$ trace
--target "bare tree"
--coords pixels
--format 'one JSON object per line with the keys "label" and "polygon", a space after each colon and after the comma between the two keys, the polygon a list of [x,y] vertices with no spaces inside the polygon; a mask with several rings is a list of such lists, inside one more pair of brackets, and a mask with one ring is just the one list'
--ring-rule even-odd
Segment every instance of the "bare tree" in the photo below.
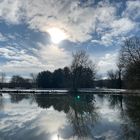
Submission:
{"label": "bare tree", "polygon": [[118,70],[117,69],[118,73],[117,71],[118,75],[118,86],[120,90],[122,87],[122,80],[124,68],[124,65],[120,58],[119,59],[117,66]]}
{"label": "bare tree", "polygon": [[119,58],[118,68],[120,69],[121,74],[122,76],[122,69],[124,72],[124,78],[126,82],[127,87],[132,88],[140,88],[139,82],[140,84],[140,38],[136,37],[133,37],[125,40],[123,45],[120,51]]}
{"label": "bare tree", "polygon": [[87,51],[82,50],[80,51],[75,52],[77,53],[73,53],[73,59],[72,63],[71,68],[74,69],[81,66],[85,68],[92,68],[93,64],[91,60],[89,59],[89,55],[85,52]]}
{"label": "bare tree", "polygon": [[32,85],[35,89],[37,85],[36,86],[37,74],[33,73],[30,74]]}
{"label": "bare tree", "polygon": [[118,71],[109,70],[107,73],[108,79],[109,80],[108,83],[109,88],[118,88],[117,85],[118,75]]}
{"label": "bare tree", "polygon": [[9,84],[10,86],[10,88],[23,88],[27,89],[31,88],[31,86],[30,79],[26,79],[18,75],[13,75],[11,79]]}
{"label": "bare tree", "polygon": [[92,87],[93,81],[95,79],[95,75],[96,71],[95,68],[95,64],[90,60],[89,56],[85,51],[81,50],[82,51],[79,51],[73,54],[73,59],[71,67],[72,77],[72,88],[75,90],[80,87],[80,88],[87,87]]}
{"label": "bare tree", "polygon": [[117,64],[119,65],[117,65],[118,69],[114,71],[113,70],[109,70],[107,73],[108,78],[109,82],[108,80],[108,86],[112,88],[117,88],[121,89],[122,87],[122,73],[123,69],[122,69],[121,65]]}
{"label": "bare tree", "polygon": [[117,75],[116,71],[110,70],[107,72],[108,79],[111,80],[116,80],[117,79]]}
{"label": "bare tree", "polygon": [[134,38],[130,38],[125,40],[123,45],[120,51],[120,63],[125,67],[130,64],[132,63],[135,64],[140,64],[140,38],[136,37],[132,37]]}

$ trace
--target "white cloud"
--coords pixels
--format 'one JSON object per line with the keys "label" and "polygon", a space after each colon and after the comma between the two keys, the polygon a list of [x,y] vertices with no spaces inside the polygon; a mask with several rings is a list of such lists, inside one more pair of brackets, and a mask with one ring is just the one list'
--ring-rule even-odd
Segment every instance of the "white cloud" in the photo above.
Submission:
{"label": "white cloud", "polygon": [[[117,15],[116,8],[114,5],[106,1],[107,2],[100,2],[96,5],[92,6],[90,6],[91,2],[93,4],[94,2],[89,1],[81,6],[81,4],[79,0],[70,0],[72,1],[66,0],[38,0],[40,1],[36,0],[31,1],[27,0],[22,1],[15,0],[14,2],[11,0],[6,0],[1,2],[0,7],[0,17],[6,20],[13,22],[18,22],[22,19],[24,18],[24,21],[28,24],[30,28],[39,30],[45,32],[47,32],[48,28],[57,27],[58,27],[65,32],[68,36],[68,40],[75,42],[84,42],[92,39],[92,35],[90,35],[94,32],[97,32],[101,37],[102,44],[106,45],[111,42],[112,36],[118,36],[123,33],[125,32],[126,33],[133,29],[135,25],[129,18],[126,14],[127,13],[133,12],[136,10],[138,15],[136,16],[138,17],[140,12],[139,11],[139,1],[133,1],[127,2],[127,6],[126,10],[124,14],[122,14],[122,17]],[[107,39],[109,35],[110,37],[111,38]],[[109,32],[108,34],[108,30],[109,28]]]}
{"label": "white cloud", "polygon": [[[27,24],[29,28],[41,31],[42,32],[47,32],[48,28],[54,27],[59,28],[66,33],[68,37],[67,39],[73,42],[78,42],[82,43],[89,40],[93,43],[98,44],[105,46],[111,46],[114,42],[119,43],[123,37],[128,35],[133,29],[137,29],[138,22],[134,21],[140,17],[140,6],[139,1],[128,1],[126,5],[126,9],[122,15],[117,15],[117,8],[112,4],[106,1],[99,2],[97,5],[89,5],[94,3],[94,1],[88,0],[86,4],[82,5],[79,0],[23,0],[0,0],[0,19],[4,20],[9,23],[15,24],[20,23],[22,19]],[[22,48],[12,47],[8,46],[4,48],[0,47],[0,56],[10,60],[1,66],[1,70],[8,72],[14,71],[15,72],[19,71],[22,72],[30,72],[34,71],[37,72],[41,70],[53,70],[57,68],[65,66],[70,64],[71,58],[71,54],[63,48],[58,46],[50,45],[44,45],[39,42],[37,49],[31,48],[33,54],[31,54],[26,50]],[[103,72],[111,68],[115,69],[116,54],[107,54],[99,60],[99,66],[103,67],[101,71]],[[0,33],[0,41],[6,41],[7,38]],[[10,39],[14,40],[17,37],[11,35],[7,36],[9,40]],[[16,44],[17,42],[12,43]]]}
{"label": "white cloud", "polygon": [[21,17],[22,17],[21,15],[21,11],[20,11],[22,7],[22,2],[18,0],[13,0],[15,1],[11,0],[1,0],[0,3],[0,19],[5,19],[7,22],[18,23]]}
{"label": "white cloud", "polygon": [[130,20],[131,19],[125,18],[120,18],[122,19],[114,20],[111,25],[111,26],[113,30],[113,33],[115,36],[130,32],[135,26],[135,23]]}
{"label": "white cloud", "polygon": [[65,66],[69,66],[71,61],[71,56],[70,52],[68,52],[62,48],[58,47],[60,46],[52,45],[46,45],[48,46],[40,44],[39,45],[40,49],[39,50],[37,53],[38,56],[40,60],[44,63],[49,64],[47,65],[52,65],[52,69],[50,69],[51,71],[57,68],[63,67]]}
{"label": "white cloud", "polygon": [[136,23],[135,23],[129,19],[127,18],[121,18],[119,19],[114,19],[111,23],[110,21],[109,28],[111,28],[107,31],[103,32],[101,32],[101,41],[99,43],[105,46],[109,46],[109,45],[111,46],[113,42],[115,44],[116,41],[116,44],[119,44],[125,36],[128,36],[128,32],[129,33],[136,27]]}
{"label": "white cloud", "polygon": [[34,54],[30,54],[28,51],[23,49],[21,50],[18,48],[10,46],[8,46],[4,48],[0,48],[0,56],[5,58],[9,60],[10,61],[6,61],[3,65],[2,63],[0,70],[7,73],[11,73],[12,72],[14,74],[22,74],[27,73],[25,74],[33,73],[31,72],[37,73],[44,70],[48,70],[52,71],[57,68],[62,68],[65,66],[69,66],[69,65],[71,61],[71,54],[70,54],[62,48],[60,48],[57,46],[52,45],[48,46],[45,46],[41,44],[37,44],[39,45],[39,47],[38,49],[34,49],[32,50]]}
{"label": "white cloud", "polygon": [[[84,42],[88,40],[92,39],[92,37],[91,33],[95,31],[95,27],[96,29],[98,25],[101,28],[105,28],[105,27],[110,25],[111,22],[115,19],[116,11],[115,7],[105,3],[100,3],[99,5],[92,7],[84,7],[79,5],[79,1],[78,0],[66,1],[65,2],[61,0],[58,1],[54,0],[50,2],[51,1],[45,0],[46,1],[41,0],[39,1],[35,1],[28,3],[26,8],[28,21],[30,27],[32,28],[36,28],[42,31],[46,31],[48,27],[49,28],[54,27],[58,27],[64,30],[69,37],[67,38],[71,41],[76,42]],[[98,24],[99,21],[102,24]]]}
{"label": "white cloud", "polygon": [[[30,0],[19,1],[15,0],[14,2],[11,0],[5,0],[7,1],[2,1],[0,5],[1,5],[0,16],[1,18],[14,23],[19,22],[23,17],[27,23],[28,23],[29,27],[35,29],[39,29],[40,31],[44,31],[46,32],[48,28],[57,27],[61,28],[69,37],[67,38],[71,41],[76,42],[83,42],[91,39],[92,37],[91,33],[96,30],[95,29],[97,20],[98,18],[98,21],[102,22],[102,26],[105,26],[115,18],[116,11],[115,7],[105,3],[100,3],[99,5],[92,7],[88,5],[92,3],[88,0],[87,5],[81,6],[79,0],[64,1],[62,0],[43,0],[37,1],[39,0],[28,1]],[[24,16],[23,14],[24,11]]]}
{"label": "white cloud", "polygon": [[23,75],[21,76],[26,76],[30,74],[31,73],[37,73],[41,71],[50,69],[53,67],[50,65],[45,64],[47,65],[45,65],[38,61],[39,62],[35,62],[35,64],[30,63],[26,61],[10,61],[8,62],[7,62],[3,65],[1,65],[1,71],[2,71],[9,74],[9,73]]}
{"label": "white cloud", "polygon": [[46,1],[41,0],[39,1],[33,1],[32,3],[28,3],[26,8],[27,12],[27,18],[31,19],[32,20],[28,20],[28,22],[31,28],[37,28],[42,31],[47,31],[48,28],[57,27],[61,28],[63,30],[67,33],[69,37],[68,39],[75,42],[76,41],[81,41],[79,42],[85,41],[91,38],[91,37],[89,34],[92,29],[94,26],[95,18],[90,18],[94,16],[94,11],[92,8],[82,7],[79,6],[79,2],[78,0],[66,1],[59,0],[59,1],[54,0],[50,2],[51,1],[45,0]]}
{"label": "white cloud", "polygon": [[8,59],[10,61],[6,61],[3,65],[2,63],[1,66],[0,70],[5,72],[7,73],[11,73],[12,71],[15,75],[16,72],[16,74],[21,73],[23,74],[24,73],[38,72],[42,70],[45,70],[49,68],[49,69],[53,66],[45,64],[44,64],[41,62],[40,61],[37,57],[33,55],[28,53],[27,51],[22,49],[23,50],[19,50],[19,48],[11,47],[12,46],[8,46],[4,48],[0,48],[0,56],[6,58],[4,59]]}
{"label": "white cloud", "polygon": [[118,53],[112,53],[114,54],[108,53],[106,54],[102,57],[98,59],[98,64],[97,65],[99,69],[99,73],[104,74],[106,74],[107,71],[112,69],[115,70],[117,68],[116,65]]}
{"label": "white cloud", "polygon": [[109,23],[110,24],[116,17],[116,8],[114,6],[107,4],[102,3],[102,4],[98,6],[95,10],[96,18],[98,18],[99,22],[103,25],[104,23],[105,27],[107,24],[107,27]]}
{"label": "white cloud", "polygon": [[15,52],[10,49],[6,48],[0,48],[0,56],[2,56],[9,59],[10,57],[11,59],[11,56],[15,57],[14,54],[15,56]]}
{"label": "white cloud", "polygon": [[138,0],[134,0],[136,1],[127,1],[126,5],[126,9],[123,13],[123,16],[129,17],[130,18],[134,20],[135,20],[139,19],[140,21],[140,1]]}

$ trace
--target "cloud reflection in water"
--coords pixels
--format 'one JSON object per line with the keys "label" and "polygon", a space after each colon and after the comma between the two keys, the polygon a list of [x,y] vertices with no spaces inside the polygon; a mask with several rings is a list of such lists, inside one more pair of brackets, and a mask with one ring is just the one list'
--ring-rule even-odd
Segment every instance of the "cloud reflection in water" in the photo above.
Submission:
{"label": "cloud reflection in water", "polygon": [[100,140],[116,140],[123,139],[124,133],[123,135],[124,128],[123,126],[127,124],[122,117],[122,112],[124,112],[126,108],[120,108],[120,98],[118,97],[107,96],[103,97],[93,95],[89,95],[81,96],[80,99],[70,96],[53,97],[49,96],[39,95],[23,95],[25,96],[17,95],[10,95],[6,94],[0,98],[0,135],[2,140],[20,140],[51,140],[55,139],[56,140],[79,140],[77,139],[86,140],[93,140],[91,139]]}

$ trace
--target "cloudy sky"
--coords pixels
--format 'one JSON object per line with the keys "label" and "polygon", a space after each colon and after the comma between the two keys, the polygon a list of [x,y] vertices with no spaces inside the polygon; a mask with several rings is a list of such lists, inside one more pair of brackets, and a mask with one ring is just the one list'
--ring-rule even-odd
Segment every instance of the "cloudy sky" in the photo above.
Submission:
{"label": "cloudy sky", "polygon": [[117,60],[118,52],[122,43],[125,38],[135,36],[140,36],[140,0],[0,0],[0,71],[8,74],[6,75],[20,74],[23,76],[27,76],[31,73],[36,73],[43,70],[53,70],[60,67],[69,66],[71,62],[72,57],[71,56],[72,52],[83,49],[89,53],[90,57],[97,65],[98,73],[104,76],[107,70],[116,68],[115,64]]}

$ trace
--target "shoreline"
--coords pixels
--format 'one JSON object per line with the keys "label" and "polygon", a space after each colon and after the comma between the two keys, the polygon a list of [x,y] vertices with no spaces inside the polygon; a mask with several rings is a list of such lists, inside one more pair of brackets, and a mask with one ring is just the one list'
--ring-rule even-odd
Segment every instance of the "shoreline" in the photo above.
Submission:
{"label": "shoreline", "polygon": [[0,90],[1,95],[3,93],[23,94],[48,94],[46,95],[50,94],[48,95],[53,94],[53,95],[57,94],[55,95],[70,94],[74,93],[79,94],[84,94],[82,93],[89,94],[140,94],[140,90],[135,90],[119,89],[78,89],[77,92],[72,92],[68,90],[64,89],[66,90],[62,89],[41,89],[43,90],[37,89],[4,89]]}

